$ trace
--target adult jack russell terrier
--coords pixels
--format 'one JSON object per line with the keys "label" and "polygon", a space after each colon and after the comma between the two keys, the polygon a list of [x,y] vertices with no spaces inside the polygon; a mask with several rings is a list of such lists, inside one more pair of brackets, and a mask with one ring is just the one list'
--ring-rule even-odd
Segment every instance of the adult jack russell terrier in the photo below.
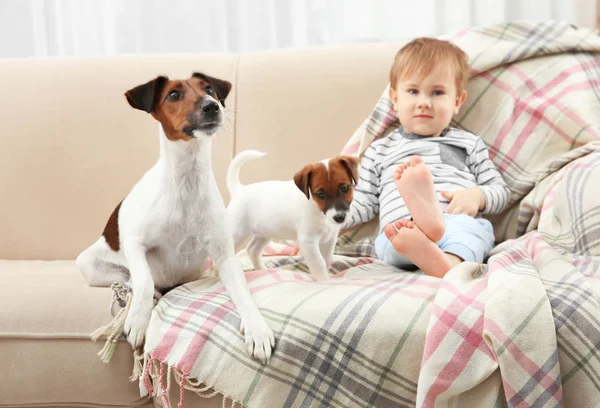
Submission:
{"label": "adult jack russell terrier", "polygon": [[212,136],[220,129],[223,121],[222,105],[231,88],[231,83],[195,72],[190,79],[182,80],[170,80],[162,75],[125,93],[131,107],[150,113],[159,123],[160,154],[157,163],[141,178],[128,195],[116,208],[109,219],[102,236],[91,246],[80,254],[75,262],[90,286],[108,286],[117,281],[129,281],[132,289],[132,301],[124,327],[129,343],[135,348],[142,344],[150,320],[155,289],[169,288],[200,278],[204,260],[209,255],[219,267],[221,280],[241,316],[240,329],[244,334],[249,353],[264,363],[269,359],[274,343],[274,335],[250,295],[241,266],[235,255],[232,237],[226,218],[226,210],[212,172],[211,161]]}
{"label": "adult jack russell terrier", "polygon": [[300,251],[304,256],[313,278],[318,281],[329,279],[328,272],[339,232],[353,197],[353,187],[358,179],[358,158],[349,156],[339,156],[315,164],[307,165],[295,174],[293,180],[285,181],[268,181],[246,185],[242,185],[239,180],[240,169],[246,161],[261,157],[265,154],[254,150],[248,150],[239,153],[230,164],[227,174],[227,186],[232,198],[227,209],[230,222],[234,227],[234,240],[236,251],[247,245],[247,250],[255,269],[261,270],[265,268],[261,255],[265,247],[271,239],[294,239],[298,241]]}

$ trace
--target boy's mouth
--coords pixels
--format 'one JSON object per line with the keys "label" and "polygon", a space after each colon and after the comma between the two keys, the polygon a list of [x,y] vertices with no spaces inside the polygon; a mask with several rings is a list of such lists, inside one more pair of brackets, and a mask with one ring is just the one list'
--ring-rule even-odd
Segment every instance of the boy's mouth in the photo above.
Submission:
{"label": "boy's mouth", "polygon": [[415,115],[414,118],[419,119],[430,119],[434,118],[430,115],[422,114],[417,114],[419,115]]}

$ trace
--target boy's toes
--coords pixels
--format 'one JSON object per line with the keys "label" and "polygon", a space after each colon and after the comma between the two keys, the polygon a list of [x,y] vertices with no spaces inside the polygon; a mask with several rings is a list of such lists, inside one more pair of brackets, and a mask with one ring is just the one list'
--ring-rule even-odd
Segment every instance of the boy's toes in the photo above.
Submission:
{"label": "boy's toes", "polygon": [[388,240],[392,241],[399,231],[398,230],[394,224],[387,224],[384,228],[384,232]]}
{"label": "boy's toes", "polygon": [[394,176],[395,179],[398,180],[400,179],[403,173],[410,165],[409,161],[405,163],[401,164],[396,168]]}
{"label": "boy's toes", "polygon": [[413,228],[414,226],[414,222],[411,220],[404,218],[403,219],[397,220],[394,224],[397,229],[401,228],[405,228],[405,227],[409,228]]}
{"label": "boy's toes", "polygon": [[424,162],[422,157],[417,155],[415,155],[411,157],[409,161],[410,166],[414,167]]}

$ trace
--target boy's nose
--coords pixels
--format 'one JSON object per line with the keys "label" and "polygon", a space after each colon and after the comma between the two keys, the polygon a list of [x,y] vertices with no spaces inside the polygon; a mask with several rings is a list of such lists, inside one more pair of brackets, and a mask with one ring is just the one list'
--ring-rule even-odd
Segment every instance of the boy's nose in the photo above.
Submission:
{"label": "boy's nose", "polygon": [[431,108],[431,104],[430,104],[429,100],[423,99],[421,99],[418,104],[418,108],[422,108],[420,109],[427,108]]}

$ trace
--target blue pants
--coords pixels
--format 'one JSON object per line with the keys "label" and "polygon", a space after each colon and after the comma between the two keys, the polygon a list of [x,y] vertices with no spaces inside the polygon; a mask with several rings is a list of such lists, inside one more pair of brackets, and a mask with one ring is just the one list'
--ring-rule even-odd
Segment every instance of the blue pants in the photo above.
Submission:
{"label": "blue pants", "polygon": [[[441,240],[437,242],[437,245],[443,252],[453,254],[461,258],[465,261],[471,261],[481,263],[486,259],[495,242],[492,225],[488,220],[481,218],[474,218],[470,216],[462,214],[456,215],[444,214],[445,229],[445,233]],[[376,238],[374,243],[377,257],[385,263],[404,269],[416,269],[415,265],[402,255],[396,251],[383,232]]]}

